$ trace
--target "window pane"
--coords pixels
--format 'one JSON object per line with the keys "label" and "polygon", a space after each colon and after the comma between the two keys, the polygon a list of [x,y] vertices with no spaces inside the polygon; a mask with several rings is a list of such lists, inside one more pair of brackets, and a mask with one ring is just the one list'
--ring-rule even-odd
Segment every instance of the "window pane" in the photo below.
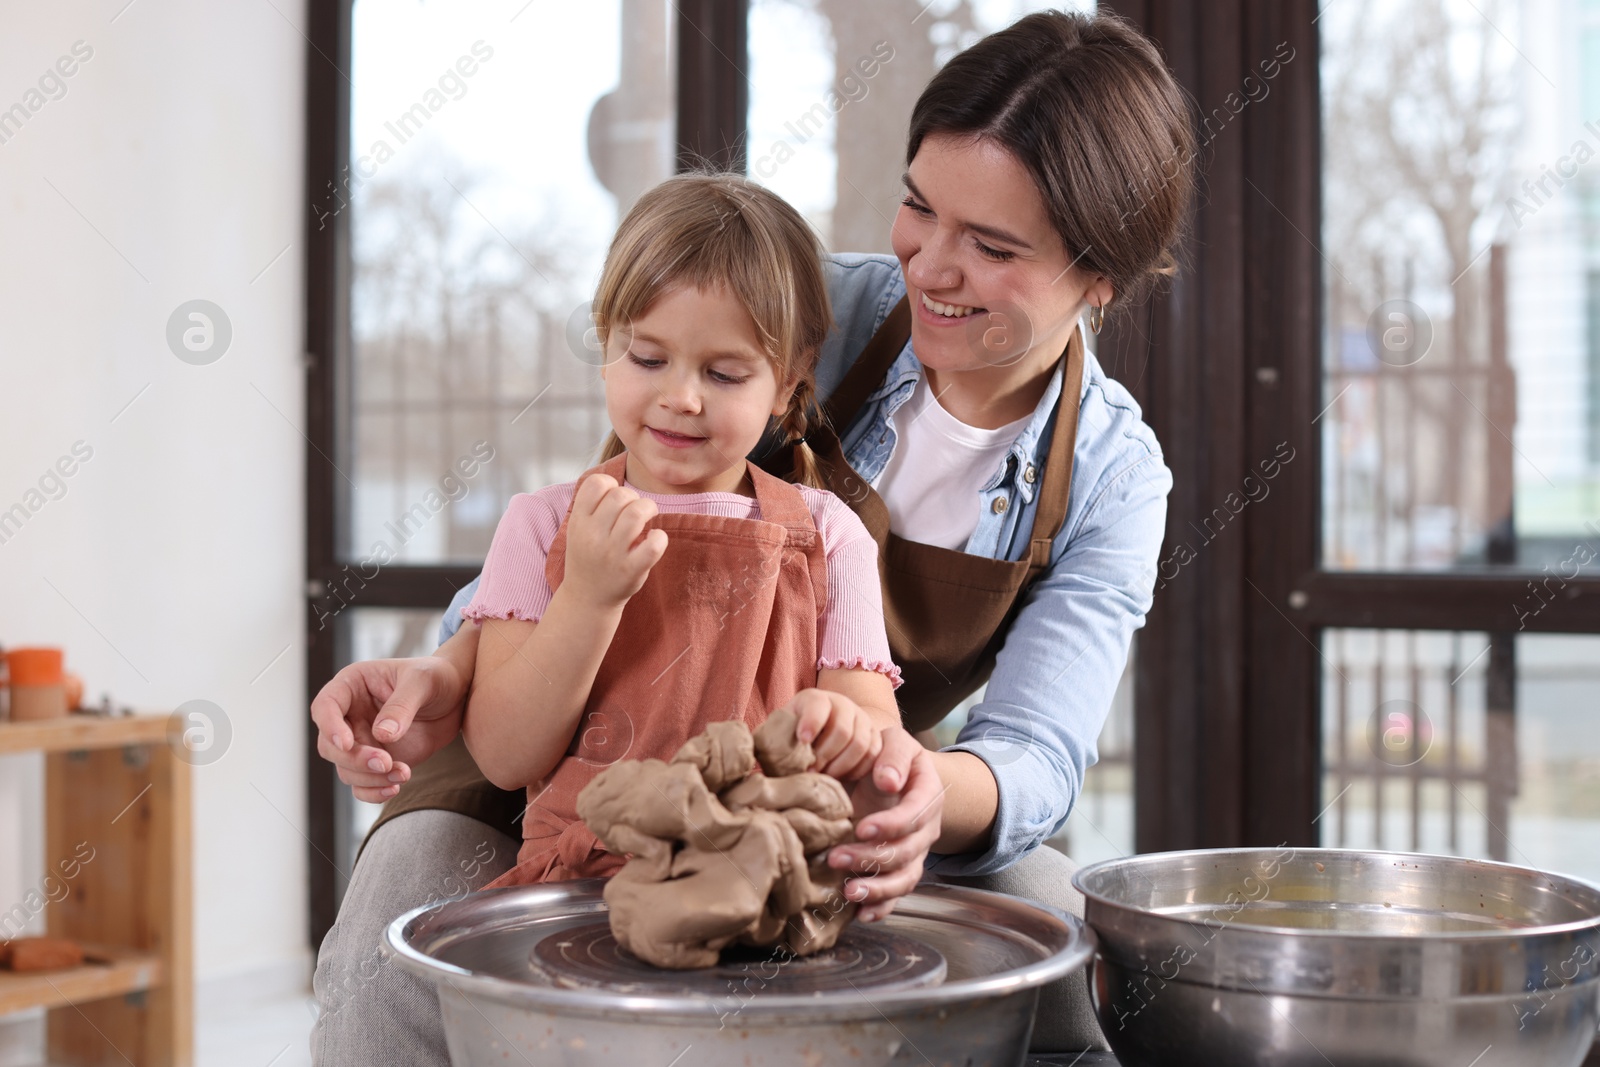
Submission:
{"label": "window pane", "polygon": [[1600,635],[1493,635],[1423,631],[1329,630],[1323,634],[1324,811],[1318,822],[1322,845],[1444,853],[1502,860],[1600,880],[1600,735],[1593,718],[1600,703]]}
{"label": "window pane", "polygon": [[1050,8],[1093,11],[1094,2],[1041,4],[1010,0],[970,3],[951,0],[752,0],[749,21],[750,60],[749,173],[804,211],[831,251],[890,252],[889,227],[900,200],[906,129],[914,102],[932,75],[957,51],[1032,11]]}
{"label": "window pane", "polygon": [[344,549],[353,559],[480,563],[509,495],[577,476],[592,460],[608,427],[596,368],[574,355],[567,329],[589,299],[620,210],[672,170],[674,98],[670,5],[664,0],[631,0],[531,7],[522,0],[357,0],[353,18],[352,182],[347,196],[329,200],[332,211],[349,201],[354,265],[351,312],[354,348],[348,391],[348,455],[340,461],[350,502]]}
{"label": "window pane", "polygon": [[1325,219],[1322,236],[1327,291],[1323,430],[1324,563],[1334,569],[1442,569],[1480,565],[1559,566],[1592,534],[1600,509],[1600,162],[1600,62],[1600,5],[1429,0],[1421,5],[1389,1],[1371,5],[1327,4],[1320,19]]}

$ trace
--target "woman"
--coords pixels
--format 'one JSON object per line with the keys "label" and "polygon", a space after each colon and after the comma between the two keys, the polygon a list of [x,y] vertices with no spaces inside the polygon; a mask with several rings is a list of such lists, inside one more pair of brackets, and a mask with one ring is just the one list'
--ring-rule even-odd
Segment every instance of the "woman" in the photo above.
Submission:
{"label": "woman", "polygon": [[[1168,274],[1192,187],[1193,138],[1184,99],[1152,44],[1114,16],[1033,14],[957,56],[930,82],[911,115],[905,198],[892,227],[893,257],[839,256],[827,264],[837,326],[824,350],[817,383],[831,424],[807,434],[834,491],[854,508],[878,541],[891,646],[907,682],[897,695],[906,727],[924,730],[987,679],[988,687],[953,747],[929,753],[905,730],[887,731],[874,777],[901,790],[858,824],[859,843],[835,848],[829,862],[854,870],[845,890],[876,920],[927,873],[1083,910],[1069,884],[1071,861],[1041,844],[1068,818],[1132,640],[1149,607],[1171,478],[1133,400],[1084,353],[1077,324],[1084,314],[1097,332],[1107,309],[1135,302],[1158,275]],[[521,799],[487,800],[456,738],[478,638],[470,625],[455,631],[432,658],[352,664],[312,704],[322,753],[364,800],[394,799],[368,842],[318,964],[317,991],[325,1012],[316,1037],[324,1062],[436,1063],[444,1055],[437,1006],[429,988],[373,961],[384,924],[404,910],[485,884],[515,861],[513,830]],[[1078,973],[1043,991],[1034,1031],[1036,1052],[1104,1046]],[[471,585],[452,602],[445,628],[455,627]],[[622,749],[626,724],[597,724]]]}

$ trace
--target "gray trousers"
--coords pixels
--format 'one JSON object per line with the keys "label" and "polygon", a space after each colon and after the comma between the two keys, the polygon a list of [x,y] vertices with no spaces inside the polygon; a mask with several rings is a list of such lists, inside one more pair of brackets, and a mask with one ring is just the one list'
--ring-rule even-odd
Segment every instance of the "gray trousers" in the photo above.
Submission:
{"label": "gray trousers", "polygon": [[[395,917],[415,907],[450,900],[482,887],[514,865],[520,842],[476,820],[449,811],[427,810],[403,814],[380,827],[366,843],[335,922],[320,948],[313,986],[322,1012],[310,1039],[313,1063],[325,1067],[443,1067],[449,1062],[435,988],[386,959],[379,947],[385,929]],[[1031,1046],[1035,1053],[1107,1048],[1089,1003],[1084,969],[1042,988]],[[945,880],[1041,901],[1082,916],[1085,901],[1069,884],[1074,865],[1064,854],[1042,847],[1001,873],[973,878],[951,878]]]}

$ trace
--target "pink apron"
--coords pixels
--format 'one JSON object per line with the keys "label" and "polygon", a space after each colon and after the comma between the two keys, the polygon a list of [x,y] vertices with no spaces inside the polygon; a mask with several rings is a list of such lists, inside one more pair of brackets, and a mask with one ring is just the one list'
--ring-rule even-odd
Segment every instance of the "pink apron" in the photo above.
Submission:
{"label": "pink apron", "polygon": [[[576,814],[576,795],[606,766],[622,758],[671,758],[680,746],[715,721],[738,719],[754,728],[801,689],[816,685],[818,618],[826,600],[825,551],[809,510],[796,487],[747,463],[762,518],[740,519],[698,514],[659,514],[647,526],[668,532],[668,547],[639,592],[628,601],[566,755],[546,779],[529,786],[518,865],[491,884],[495,887],[615,874],[626,858],[606,851]],[[564,577],[567,523],[565,518],[549,552],[545,575],[553,592]],[[578,482],[601,472],[624,481],[625,453],[585,473]]]}

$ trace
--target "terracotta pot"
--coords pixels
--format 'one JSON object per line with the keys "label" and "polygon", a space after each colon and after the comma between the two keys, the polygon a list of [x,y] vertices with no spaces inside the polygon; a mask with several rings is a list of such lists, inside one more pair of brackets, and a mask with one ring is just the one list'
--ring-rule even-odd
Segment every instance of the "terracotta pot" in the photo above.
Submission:
{"label": "terracotta pot", "polygon": [[14,721],[33,721],[65,716],[68,711],[67,693],[64,685],[11,685],[10,718]]}
{"label": "terracotta pot", "polygon": [[66,696],[68,710],[81,708],[85,687],[82,677],[73,672],[67,671],[62,678]]}

